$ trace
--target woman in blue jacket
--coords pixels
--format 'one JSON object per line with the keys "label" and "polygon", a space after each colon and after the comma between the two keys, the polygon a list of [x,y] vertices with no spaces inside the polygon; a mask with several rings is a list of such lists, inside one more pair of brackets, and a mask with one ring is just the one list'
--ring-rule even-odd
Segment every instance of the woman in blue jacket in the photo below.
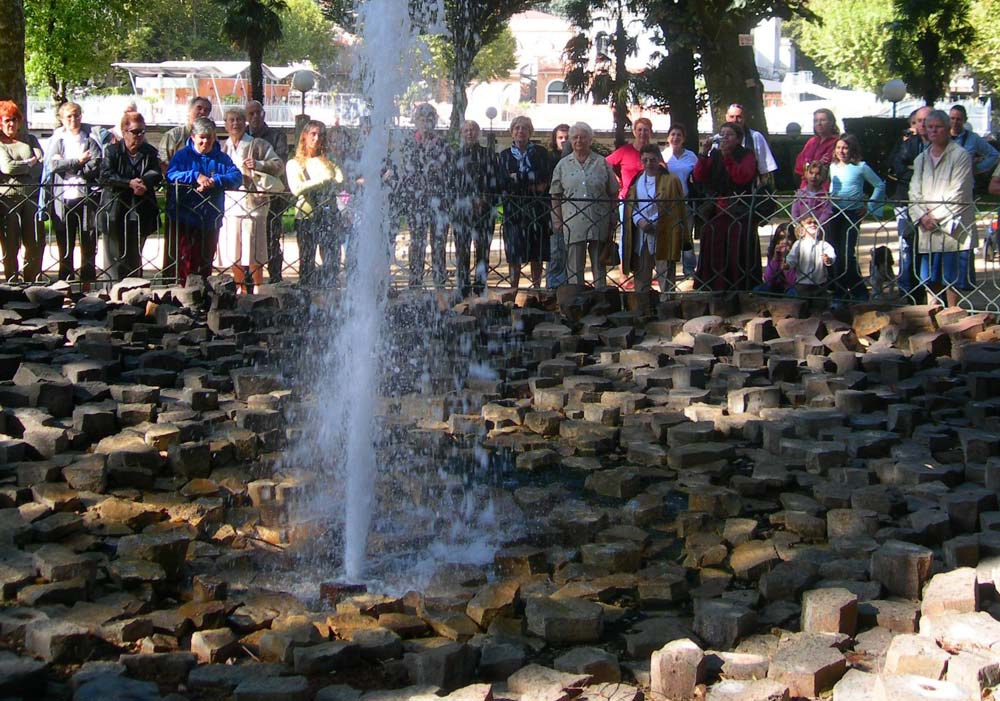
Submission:
{"label": "woman in blue jacket", "polygon": [[209,118],[199,118],[194,122],[189,143],[172,157],[167,171],[168,189],[167,213],[171,231],[177,235],[177,279],[183,285],[190,273],[206,276],[211,274],[212,262],[216,253],[224,209],[224,190],[239,188],[243,182],[242,173],[229,157],[222,152],[216,140],[216,126]]}

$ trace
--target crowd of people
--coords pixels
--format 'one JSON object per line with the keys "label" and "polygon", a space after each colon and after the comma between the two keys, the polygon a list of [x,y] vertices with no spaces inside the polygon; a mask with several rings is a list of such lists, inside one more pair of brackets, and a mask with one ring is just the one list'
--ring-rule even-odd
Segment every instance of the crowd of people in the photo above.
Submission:
{"label": "crowd of people", "polygon": [[[648,118],[634,120],[631,140],[604,157],[594,150],[594,131],[585,123],[557,125],[545,145],[536,140],[532,120],[522,115],[511,120],[509,145],[499,149],[483,146],[479,124],[465,121],[454,146],[437,133],[438,115],[431,105],[421,104],[413,111],[413,130],[394,136],[395,146],[382,171],[394,225],[405,219],[409,230],[408,275],[411,286],[423,285],[428,243],[434,286],[448,285],[447,242],[451,231],[455,249],[454,285],[465,293],[481,293],[486,286],[491,246],[499,219],[509,286],[519,288],[525,268],[532,287],[590,283],[602,289],[610,278],[630,285],[646,299],[655,284],[662,293],[676,290],[679,263],[692,273],[695,289],[816,296],[829,293],[837,304],[867,299],[869,291],[859,269],[858,250],[862,220],[882,216],[890,195],[896,206],[900,293],[916,299],[928,291],[953,303],[976,283],[972,252],[977,242],[972,194],[975,177],[989,178],[989,192],[1000,195],[998,151],[966,127],[966,110],[957,105],[948,113],[924,107],[911,114],[910,129],[893,149],[887,183],[863,159],[858,138],[840,132],[834,113],[824,108],[814,112],[814,131],[795,160],[794,173],[802,179],[789,212],[776,212],[773,176],[778,167],[765,136],[745,126],[743,106],[732,104],[720,129],[692,153],[684,125],[672,124],[660,149]],[[352,236],[351,200],[364,184],[357,167],[359,145],[342,129],[311,120],[301,127],[292,155],[284,132],[269,126],[259,102],[224,110],[225,139],[219,139],[210,100],[198,96],[189,103],[188,122],[165,133],[158,149],[147,143],[144,116],[130,107],[113,130],[87,127],[77,104],[67,101],[58,111],[60,125],[44,146],[23,130],[23,116],[13,102],[0,102],[0,242],[6,279],[37,280],[49,230],[58,250],[57,278],[95,283],[98,240],[103,241],[107,279],[143,274],[142,243],[164,227],[163,275],[181,280],[224,268],[246,289],[281,278],[285,214],[291,208],[302,282],[336,282]],[[765,257],[761,251],[759,226],[777,224]],[[161,221],[157,190],[166,190],[165,225]],[[396,225],[387,244],[394,249]]]}

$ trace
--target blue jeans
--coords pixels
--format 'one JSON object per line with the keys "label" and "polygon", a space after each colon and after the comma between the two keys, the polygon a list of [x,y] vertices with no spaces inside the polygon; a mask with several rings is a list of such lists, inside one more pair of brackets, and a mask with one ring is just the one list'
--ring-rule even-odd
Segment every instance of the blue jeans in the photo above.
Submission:
{"label": "blue jeans", "polygon": [[835,297],[839,301],[862,301],[868,299],[868,292],[859,270],[857,250],[860,223],[863,217],[860,210],[839,210],[826,226],[826,239],[834,248],[836,256],[831,272],[831,284]]}
{"label": "blue jeans", "polygon": [[908,294],[916,287],[915,266],[913,251],[914,238],[916,233],[915,226],[911,221],[905,208],[896,208],[897,228],[899,236],[899,262],[898,285],[901,294]]}

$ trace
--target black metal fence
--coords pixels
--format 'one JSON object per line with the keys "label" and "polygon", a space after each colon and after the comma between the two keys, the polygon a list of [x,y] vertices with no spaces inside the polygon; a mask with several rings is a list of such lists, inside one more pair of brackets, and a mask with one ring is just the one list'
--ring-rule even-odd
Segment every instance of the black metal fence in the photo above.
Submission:
{"label": "black metal fence", "polygon": [[[804,205],[791,196],[772,195],[643,203],[490,194],[390,206],[387,246],[391,256],[392,285],[430,285],[474,289],[509,285],[511,256],[522,265],[543,261],[547,287],[574,281],[673,293],[702,290],[797,295],[838,304],[871,299],[921,301],[929,295],[977,311],[1000,312],[1000,290],[997,283],[998,243],[996,205],[988,202],[936,203],[943,225],[931,231],[910,223],[905,202],[887,203],[874,212],[837,208],[817,213],[815,226],[804,221]],[[142,276],[168,286],[192,275],[228,272],[248,286],[282,278],[317,285],[346,284],[345,265],[352,255],[351,239],[384,229],[356,219],[355,195],[335,188],[307,196],[239,190],[220,193],[170,183],[155,199],[91,188],[49,188],[46,202],[39,206],[39,186],[9,185],[0,191],[0,244],[3,248],[4,276],[9,282],[49,282],[62,278],[84,287],[105,285],[129,276]]]}

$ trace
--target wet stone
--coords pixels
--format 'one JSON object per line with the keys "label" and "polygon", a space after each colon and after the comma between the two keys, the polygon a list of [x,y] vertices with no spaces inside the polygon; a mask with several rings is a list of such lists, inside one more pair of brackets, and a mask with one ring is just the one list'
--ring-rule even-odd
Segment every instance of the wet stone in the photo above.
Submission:
{"label": "wet stone", "polygon": [[558,600],[541,597],[534,597],[527,600],[525,607],[525,616],[529,632],[555,644],[596,642],[600,640],[604,624],[603,610],[599,605],[586,601],[574,599],[562,599]]}

